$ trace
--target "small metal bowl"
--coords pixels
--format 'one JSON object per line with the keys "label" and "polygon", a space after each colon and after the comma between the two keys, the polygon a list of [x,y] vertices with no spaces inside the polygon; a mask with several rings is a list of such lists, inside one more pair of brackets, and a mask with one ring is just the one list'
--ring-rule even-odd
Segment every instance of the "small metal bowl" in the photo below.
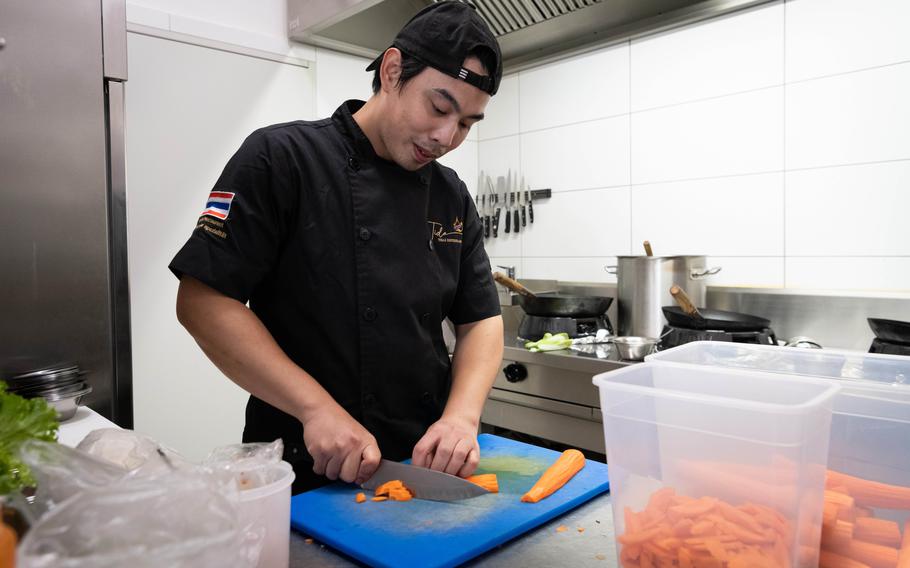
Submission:
{"label": "small metal bowl", "polygon": [[643,337],[635,336],[622,336],[612,338],[611,341],[616,347],[619,355],[623,360],[638,361],[642,361],[644,357],[656,351],[657,346],[660,342],[660,338]]}
{"label": "small metal bowl", "polygon": [[56,409],[59,421],[63,422],[70,419],[75,415],[84,396],[92,392],[92,387],[85,384],[83,388],[75,392],[68,392],[61,394],[53,394],[43,396],[50,406]]}

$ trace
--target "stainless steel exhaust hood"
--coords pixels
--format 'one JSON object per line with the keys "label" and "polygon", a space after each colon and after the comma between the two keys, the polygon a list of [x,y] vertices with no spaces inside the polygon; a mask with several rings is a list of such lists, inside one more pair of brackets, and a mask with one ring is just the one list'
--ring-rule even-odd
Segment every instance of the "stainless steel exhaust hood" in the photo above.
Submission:
{"label": "stainless steel exhaust hood", "polygon": [[[507,72],[548,59],[567,55],[593,45],[605,44],[659,31],[766,3],[773,0],[471,0],[499,39]],[[295,40],[367,57],[374,57],[388,46],[401,26],[415,13],[436,0],[288,0],[289,37]]]}

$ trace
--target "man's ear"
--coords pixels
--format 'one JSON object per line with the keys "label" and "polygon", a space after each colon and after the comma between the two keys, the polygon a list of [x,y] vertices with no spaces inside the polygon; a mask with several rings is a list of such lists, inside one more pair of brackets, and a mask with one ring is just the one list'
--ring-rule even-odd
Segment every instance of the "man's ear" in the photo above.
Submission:
{"label": "man's ear", "polygon": [[402,59],[400,50],[393,47],[386,50],[380,68],[380,78],[382,87],[382,91],[390,93],[397,90],[402,72]]}

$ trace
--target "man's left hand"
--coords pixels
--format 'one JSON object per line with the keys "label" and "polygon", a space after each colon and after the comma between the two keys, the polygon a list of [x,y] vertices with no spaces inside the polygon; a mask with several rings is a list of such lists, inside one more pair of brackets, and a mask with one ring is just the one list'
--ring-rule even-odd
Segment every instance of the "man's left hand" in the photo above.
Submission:
{"label": "man's left hand", "polygon": [[444,416],[429,427],[424,435],[415,446],[412,455],[412,464],[463,477],[467,477],[473,474],[479,464],[480,452],[477,440],[478,424],[468,419]]}

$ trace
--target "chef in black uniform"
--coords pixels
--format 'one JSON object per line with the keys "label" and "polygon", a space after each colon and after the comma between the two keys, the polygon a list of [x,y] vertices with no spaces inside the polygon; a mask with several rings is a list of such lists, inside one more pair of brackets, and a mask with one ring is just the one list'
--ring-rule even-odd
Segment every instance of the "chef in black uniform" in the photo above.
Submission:
{"label": "chef in black uniform", "polygon": [[[502,358],[502,319],[477,212],[463,181],[435,160],[460,145],[498,87],[502,72],[500,48],[490,30],[470,5],[448,0],[423,9],[401,30],[391,46],[366,69],[374,72],[373,95],[368,101],[346,101],[329,119],[273,125],[253,132],[229,161],[210,194],[193,233],[169,266],[180,279],[176,315],[209,358],[232,380],[250,393],[243,436],[244,442],[284,440],[286,458],[296,469],[295,493],[339,479],[360,484],[374,473],[381,457],[396,460],[412,457],[413,463],[465,477],[473,473],[480,457],[476,436],[482,408]],[[454,324],[457,339],[451,363],[443,337],[442,322],[447,318]]]}

